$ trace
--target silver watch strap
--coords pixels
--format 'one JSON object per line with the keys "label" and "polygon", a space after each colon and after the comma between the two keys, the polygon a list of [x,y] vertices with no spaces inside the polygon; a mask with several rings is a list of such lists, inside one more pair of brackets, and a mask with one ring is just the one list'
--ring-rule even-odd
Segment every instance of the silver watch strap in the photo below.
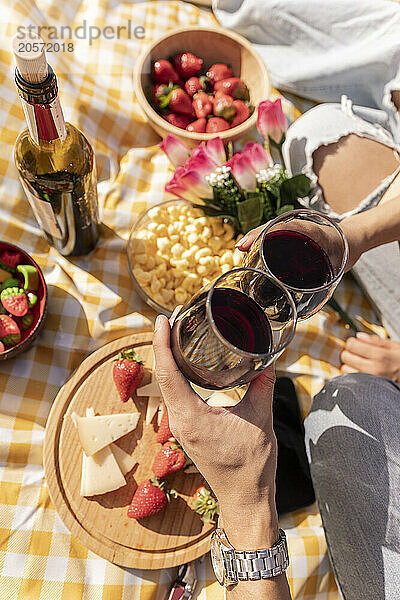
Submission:
{"label": "silver watch strap", "polygon": [[268,579],[280,575],[286,570],[289,565],[289,558],[286,540],[286,536],[283,530],[279,530],[280,536],[276,544],[270,548],[261,550],[249,551],[240,551],[236,550],[224,551],[225,564],[226,568],[226,579],[233,582],[238,581]]}

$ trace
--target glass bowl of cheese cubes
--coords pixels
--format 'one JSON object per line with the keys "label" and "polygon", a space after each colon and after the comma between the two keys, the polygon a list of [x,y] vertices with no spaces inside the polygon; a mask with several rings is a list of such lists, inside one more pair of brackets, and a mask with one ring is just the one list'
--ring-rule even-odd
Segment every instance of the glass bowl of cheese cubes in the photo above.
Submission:
{"label": "glass bowl of cheese cubes", "polygon": [[235,231],[232,225],[219,218],[205,216],[203,210],[193,207],[189,201],[177,199],[164,202],[149,209],[139,218],[130,235],[127,249],[129,270],[135,286],[139,294],[147,304],[157,311],[170,316],[177,305],[184,304],[205,285],[220,275],[242,264],[242,253],[234,247],[240,236],[235,237]]}

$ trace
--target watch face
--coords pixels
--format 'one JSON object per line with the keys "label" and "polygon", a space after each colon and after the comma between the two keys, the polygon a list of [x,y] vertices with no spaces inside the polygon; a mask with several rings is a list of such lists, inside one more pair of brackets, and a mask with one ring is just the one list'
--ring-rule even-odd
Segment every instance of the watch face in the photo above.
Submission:
{"label": "watch face", "polygon": [[222,554],[221,549],[218,542],[215,538],[211,538],[211,558],[214,571],[216,577],[218,582],[222,585],[224,584],[224,560]]}

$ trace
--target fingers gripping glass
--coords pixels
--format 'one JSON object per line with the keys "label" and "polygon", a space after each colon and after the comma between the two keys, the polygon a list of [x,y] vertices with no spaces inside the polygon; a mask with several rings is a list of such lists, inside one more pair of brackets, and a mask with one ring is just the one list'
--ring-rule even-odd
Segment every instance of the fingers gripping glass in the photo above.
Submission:
{"label": "fingers gripping glass", "polygon": [[288,212],[270,222],[257,239],[244,259],[244,266],[261,269],[277,278],[292,294],[296,307],[298,318],[305,319],[316,313],[331,297],[344,272],[348,257],[348,247],[346,239],[340,227],[330,219],[314,211],[302,209]]}
{"label": "fingers gripping glass", "polygon": [[215,390],[231,388],[249,382],[278,357],[293,337],[297,318],[294,300],[281,283],[267,274],[255,269],[243,268],[231,270],[204,288],[183,307],[175,318],[171,335],[171,346],[174,357],[180,369],[189,380],[202,387]]}

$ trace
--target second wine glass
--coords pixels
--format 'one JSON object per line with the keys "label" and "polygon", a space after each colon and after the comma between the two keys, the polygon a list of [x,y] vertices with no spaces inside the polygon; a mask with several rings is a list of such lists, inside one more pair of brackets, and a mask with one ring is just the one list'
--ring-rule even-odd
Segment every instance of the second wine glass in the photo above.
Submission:
{"label": "second wine glass", "polygon": [[218,390],[232,388],[249,382],[278,357],[293,337],[297,319],[295,306],[291,296],[282,284],[262,271],[246,268],[238,268],[227,272],[197,294],[180,311],[174,321],[171,336],[171,346],[174,357],[182,373],[193,383],[203,388]]}
{"label": "second wine glass", "polygon": [[288,212],[271,221],[261,233],[244,258],[243,266],[260,269],[278,279],[292,294],[299,319],[306,319],[319,311],[332,295],[344,272],[348,257],[348,247],[346,239],[340,227],[330,219],[315,211],[301,209]]}

